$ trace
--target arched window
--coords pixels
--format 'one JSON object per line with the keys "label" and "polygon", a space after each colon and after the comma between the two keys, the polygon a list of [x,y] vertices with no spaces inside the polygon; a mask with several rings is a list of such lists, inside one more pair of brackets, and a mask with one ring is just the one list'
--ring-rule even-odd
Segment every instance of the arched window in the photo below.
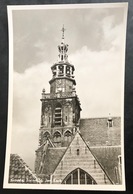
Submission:
{"label": "arched window", "polygon": [[76,169],[66,176],[67,177],[63,180],[62,184],[97,184],[95,180],[86,172],[83,170],[79,168]]}
{"label": "arched window", "polygon": [[68,142],[71,142],[72,136],[72,135],[70,131],[66,131],[64,134],[64,140]]}
{"label": "arched window", "polygon": [[61,136],[60,132],[56,131],[54,134],[53,138],[54,142],[54,143],[58,143],[61,142]]}
{"label": "arched window", "polygon": [[[64,67],[65,66],[62,65],[58,66],[59,71],[59,75],[62,76],[64,75]],[[62,60],[63,60],[63,59],[62,58]]]}
{"label": "arched window", "polygon": [[50,136],[50,134],[47,130],[43,135],[43,141],[46,141]]}
{"label": "arched window", "polygon": [[62,124],[62,108],[60,103],[58,103],[55,108],[55,126],[61,126]]}

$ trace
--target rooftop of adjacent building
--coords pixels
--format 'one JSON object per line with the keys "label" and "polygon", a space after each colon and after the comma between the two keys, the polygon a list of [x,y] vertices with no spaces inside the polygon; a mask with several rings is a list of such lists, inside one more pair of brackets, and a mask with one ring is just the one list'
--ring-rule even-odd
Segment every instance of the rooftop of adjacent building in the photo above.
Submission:
{"label": "rooftop of adjacent building", "polygon": [[12,154],[10,155],[10,159],[9,176],[9,183],[30,183],[28,184],[34,183],[38,184],[42,183],[42,180],[34,173],[32,171],[29,167],[24,161],[18,154]]}

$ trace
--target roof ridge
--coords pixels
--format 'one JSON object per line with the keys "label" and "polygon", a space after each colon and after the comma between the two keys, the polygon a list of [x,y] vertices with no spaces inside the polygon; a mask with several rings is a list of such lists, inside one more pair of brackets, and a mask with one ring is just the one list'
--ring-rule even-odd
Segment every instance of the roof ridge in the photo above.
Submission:
{"label": "roof ridge", "polygon": [[[82,117],[84,118],[80,118],[80,120],[91,119],[108,119],[108,117]],[[121,116],[113,116],[110,118],[121,118]]]}
{"label": "roof ridge", "polygon": [[68,147],[50,147],[47,149],[66,149]]}
{"label": "roof ridge", "polygon": [[121,145],[112,145],[110,146],[104,145],[100,146],[88,146],[91,148],[115,148],[118,147],[116,148],[121,148]]}

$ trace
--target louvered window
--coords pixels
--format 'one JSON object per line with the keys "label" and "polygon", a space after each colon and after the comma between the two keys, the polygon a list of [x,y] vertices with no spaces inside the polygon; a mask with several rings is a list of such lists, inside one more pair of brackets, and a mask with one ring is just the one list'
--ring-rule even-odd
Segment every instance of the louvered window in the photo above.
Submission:
{"label": "louvered window", "polygon": [[55,109],[55,126],[61,126],[62,124],[62,109],[60,104],[58,104]]}

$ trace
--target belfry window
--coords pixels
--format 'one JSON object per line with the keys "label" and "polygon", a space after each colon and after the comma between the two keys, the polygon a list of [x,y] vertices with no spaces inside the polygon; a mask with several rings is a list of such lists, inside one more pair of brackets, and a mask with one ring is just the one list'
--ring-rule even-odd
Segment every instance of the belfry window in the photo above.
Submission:
{"label": "belfry window", "polygon": [[63,55],[61,55],[61,59],[63,62]]}
{"label": "belfry window", "polygon": [[55,126],[61,126],[62,124],[62,109],[61,104],[58,103],[56,106],[55,111]]}
{"label": "belfry window", "polygon": [[68,65],[66,68],[66,75],[69,76],[70,76],[70,67]]}
{"label": "belfry window", "polygon": [[[64,71],[64,67],[65,66],[61,65],[57,68],[59,68],[59,75],[62,76],[63,76]],[[63,57],[63,56],[62,55],[62,57]],[[63,60],[63,59],[62,58],[62,60]]]}

